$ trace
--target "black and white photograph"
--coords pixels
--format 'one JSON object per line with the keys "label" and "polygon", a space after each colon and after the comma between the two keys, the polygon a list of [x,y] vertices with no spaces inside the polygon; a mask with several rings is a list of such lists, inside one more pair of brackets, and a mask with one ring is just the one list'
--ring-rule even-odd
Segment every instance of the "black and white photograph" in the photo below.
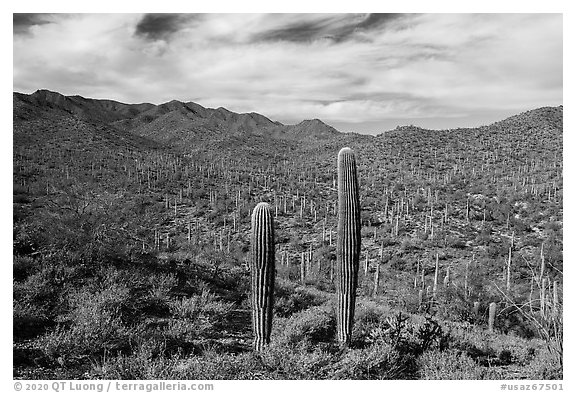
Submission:
{"label": "black and white photograph", "polygon": [[[162,381],[155,391],[218,390],[218,380],[320,380],[503,381],[484,391],[522,390],[520,380],[545,381],[544,390],[570,390],[564,380],[563,160],[563,13],[517,12],[299,13],[258,12],[110,13],[13,13],[12,174],[12,376],[16,390],[39,390],[33,381],[63,381],[61,391],[100,391],[97,381],[113,381],[111,391],[121,391],[122,381]],[[371,388],[387,391],[385,383]]]}

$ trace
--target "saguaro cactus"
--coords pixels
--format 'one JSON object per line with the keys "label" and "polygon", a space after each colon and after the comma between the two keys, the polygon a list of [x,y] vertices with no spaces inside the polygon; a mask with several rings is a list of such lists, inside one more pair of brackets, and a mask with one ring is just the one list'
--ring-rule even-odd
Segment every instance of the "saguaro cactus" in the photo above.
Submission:
{"label": "saguaro cactus", "polygon": [[489,332],[493,332],[494,330],[494,325],[496,314],[496,310],[497,306],[496,303],[492,302],[489,306],[489,311],[488,328]]}
{"label": "saguaro cactus", "polygon": [[273,219],[270,207],[267,203],[261,202],[254,209],[252,214],[251,253],[250,269],[251,273],[251,295],[252,317],[254,337],[254,349],[260,351],[269,343],[272,321],[274,294],[275,266],[275,252]]}
{"label": "saguaro cactus", "polygon": [[361,244],[360,228],[361,230],[359,191],[356,170],[356,162],[354,152],[349,148],[345,147],[339,152],[337,168],[338,174],[338,217],[337,240],[337,297],[338,301],[337,320],[337,337],[341,343],[346,344],[350,343],[355,307],[355,303]]}
{"label": "saguaro cactus", "polygon": [[379,282],[380,272],[380,265],[379,262],[376,266],[376,268],[374,278],[374,283],[373,296],[376,297],[378,293]]}
{"label": "saguaro cactus", "polygon": [[480,306],[480,302],[476,301],[473,304],[472,312],[474,316],[474,317],[478,317]]}
{"label": "saguaro cactus", "polygon": [[433,298],[436,299],[438,285],[439,265],[439,256],[437,252],[436,254],[435,271],[433,287]]}

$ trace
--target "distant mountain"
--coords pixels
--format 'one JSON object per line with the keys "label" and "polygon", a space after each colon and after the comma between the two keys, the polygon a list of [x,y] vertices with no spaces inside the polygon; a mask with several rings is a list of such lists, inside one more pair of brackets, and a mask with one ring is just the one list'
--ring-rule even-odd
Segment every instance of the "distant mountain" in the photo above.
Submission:
{"label": "distant mountain", "polygon": [[59,93],[46,90],[39,90],[29,95],[14,92],[14,120],[29,120],[55,111],[70,114],[77,118],[91,123],[104,124],[120,131],[127,132],[187,151],[194,148],[197,143],[209,141],[226,145],[226,141],[250,140],[255,137],[296,143],[301,142],[321,141],[343,135],[337,130],[317,119],[304,121],[295,125],[285,125],[257,113],[236,113],[221,107],[216,109],[206,108],[193,102],[186,103],[175,100],[158,105],[148,103],[136,104],[127,104],[109,100],[92,99],[79,96],[65,96]]}
{"label": "distant mountain", "polygon": [[341,132],[317,119],[305,120],[295,125],[285,126],[283,131],[285,136],[290,136],[297,139],[305,139],[311,136],[317,139],[330,139],[339,136]]}
{"label": "distant mountain", "polygon": [[15,117],[22,114],[19,112],[25,107],[29,110],[31,106],[44,111],[52,109],[64,111],[86,120],[99,121],[107,123],[136,116],[139,113],[147,110],[154,106],[153,104],[126,104],[111,100],[101,100],[85,98],[80,96],[65,96],[59,93],[46,90],[37,90],[35,93],[28,95],[20,93],[14,93]]}
{"label": "distant mountain", "polygon": [[13,94],[14,137],[16,142],[23,138],[41,143],[45,140],[76,140],[81,144],[82,136],[103,146],[109,141],[114,146],[161,149],[170,148],[178,152],[211,156],[223,154],[256,158],[306,152],[317,156],[337,152],[341,146],[347,145],[358,148],[365,146],[387,145],[391,139],[413,149],[428,149],[449,144],[463,143],[473,149],[496,143],[509,146],[511,152],[544,142],[560,150],[564,107],[544,107],[519,114],[483,127],[446,130],[427,130],[414,126],[400,126],[377,136],[342,133],[318,119],[306,120],[294,125],[286,125],[257,113],[236,113],[224,108],[206,108],[194,102],[182,102],[175,100],[158,105],[148,103],[126,104],[111,100],[90,99],[79,96],[67,96],[46,90],[39,90],[30,95],[18,93]]}
{"label": "distant mountain", "polygon": [[96,150],[112,150],[125,149],[138,150],[165,149],[166,147],[157,142],[114,127],[108,124],[111,119],[118,119],[131,116],[139,110],[144,110],[151,104],[129,105],[107,100],[90,100],[78,96],[66,97],[60,94],[44,90],[40,90],[33,94],[29,95],[13,93],[13,118],[14,122],[13,137],[15,146],[24,146],[29,145],[44,146],[50,149],[81,149],[85,151]]}
{"label": "distant mountain", "polygon": [[421,134],[429,132],[448,132],[472,130],[496,130],[501,129],[523,131],[534,129],[548,129],[563,130],[563,105],[556,107],[543,107],[527,111],[490,124],[474,128],[464,128],[437,130],[433,130],[411,125],[398,125],[395,129],[387,131],[378,135],[378,137],[384,137],[392,135],[396,135],[396,133],[405,134]]}

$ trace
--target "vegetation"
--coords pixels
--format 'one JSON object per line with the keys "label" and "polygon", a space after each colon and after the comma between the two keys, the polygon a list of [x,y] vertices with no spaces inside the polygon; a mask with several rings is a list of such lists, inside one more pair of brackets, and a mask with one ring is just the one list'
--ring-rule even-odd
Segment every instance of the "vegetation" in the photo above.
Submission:
{"label": "vegetation", "polygon": [[[115,379],[326,379],[562,379],[563,197],[562,160],[562,108],[542,108],[478,129],[431,131],[407,127],[374,136],[337,134],[304,140],[254,133],[202,136],[196,144],[178,142],[178,136],[154,139],[143,132],[160,126],[173,111],[148,113],[158,107],[120,108],[111,117],[102,108],[95,114],[14,96],[13,268],[14,378],[35,379],[104,378]],[[354,318],[348,348],[341,348],[337,339],[337,187],[336,158],[341,146],[350,146],[356,154],[360,207],[360,249]],[[251,214],[259,202],[267,202],[274,225],[276,274],[270,343],[260,351],[252,351],[251,292]],[[495,303],[493,331],[489,331],[489,304]],[[152,116],[140,126],[136,117]]]}

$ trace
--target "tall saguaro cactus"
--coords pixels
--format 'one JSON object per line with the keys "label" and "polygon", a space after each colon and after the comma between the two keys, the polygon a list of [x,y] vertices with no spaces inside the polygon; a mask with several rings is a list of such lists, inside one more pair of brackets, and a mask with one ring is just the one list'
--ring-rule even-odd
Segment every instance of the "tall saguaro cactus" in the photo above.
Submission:
{"label": "tall saguaro cactus", "polygon": [[264,202],[260,202],[254,209],[252,214],[251,253],[250,269],[251,273],[251,295],[252,317],[254,337],[254,349],[260,351],[269,343],[272,321],[274,294],[275,266],[275,256],[274,229],[272,213],[269,205]]}
{"label": "tall saguaro cactus", "polygon": [[361,230],[360,215],[359,188],[357,179],[355,153],[349,148],[345,147],[339,151],[337,168],[338,176],[338,217],[337,240],[337,286],[336,284],[338,302],[337,319],[337,337],[340,342],[346,344],[350,343],[355,307],[355,303],[361,244],[360,228]]}

